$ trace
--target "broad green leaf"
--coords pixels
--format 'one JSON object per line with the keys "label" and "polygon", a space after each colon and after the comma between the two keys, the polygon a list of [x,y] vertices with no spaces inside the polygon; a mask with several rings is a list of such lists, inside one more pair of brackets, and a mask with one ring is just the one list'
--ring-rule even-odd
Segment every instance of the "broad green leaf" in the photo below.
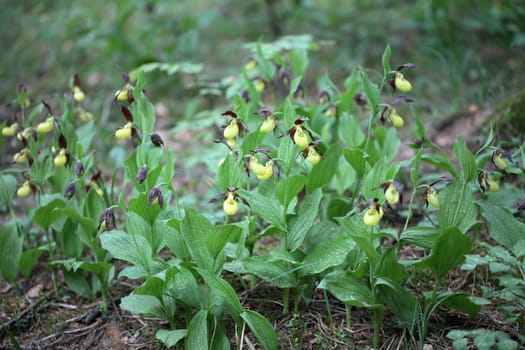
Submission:
{"label": "broad green leaf", "polygon": [[367,285],[360,279],[356,278],[350,271],[336,271],[329,274],[319,283],[318,288],[327,290],[342,302],[347,303],[353,306],[362,307],[373,307],[373,301],[371,292]]}
{"label": "broad green leaf", "polygon": [[140,130],[143,136],[143,143],[147,140],[149,135],[150,135],[154,132],[155,114],[155,109],[152,103],[147,99],[142,91],[137,91],[135,88],[134,93],[135,101],[132,106],[131,111],[134,118],[134,121]]}
{"label": "broad green leaf", "polygon": [[305,257],[302,263],[302,268],[300,271],[300,275],[307,275],[318,274],[331,267],[338,266],[342,264],[351,250],[355,247],[355,242],[349,237],[341,235],[339,236],[332,237],[323,241],[314,247]]}
{"label": "broad green leaf", "polygon": [[400,240],[399,244],[403,245],[408,244],[413,244],[420,247],[430,249],[434,245],[435,241],[439,236],[440,232],[438,228],[433,227],[429,226],[414,226],[409,228],[401,233]]}
{"label": "broad green leaf", "polygon": [[195,350],[200,349],[204,350],[209,349],[209,340],[207,316],[207,310],[200,310],[192,318],[188,327],[187,334],[185,342],[185,350]]}
{"label": "broad green leaf", "polygon": [[388,166],[385,160],[382,160],[377,162],[365,177],[363,188],[363,195],[365,199],[381,198],[383,195],[383,190],[378,186],[386,181],[386,174],[388,170]]}
{"label": "broad green leaf", "polygon": [[356,117],[345,112],[343,112],[340,117],[339,122],[338,128],[338,132],[340,139],[344,141],[348,147],[355,149],[360,146],[361,146],[365,139],[365,135],[363,132],[360,124]]}
{"label": "broad green leaf", "polygon": [[[297,153],[295,146],[293,142],[289,137],[285,136],[281,141],[277,153],[277,157],[284,162],[284,166],[281,168],[284,173],[288,173],[295,162],[295,160]],[[295,118],[295,109],[293,112]],[[293,124],[293,121],[290,123]]]}
{"label": "broad green leaf", "polygon": [[246,200],[249,204],[254,213],[269,223],[277,227],[282,230],[285,230],[285,223],[283,217],[283,207],[275,197],[269,197],[253,191],[248,191],[241,189],[237,192],[239,192],[240,196]]}
{"label": "broad green leaf", "polygon": [[172,180],[175,173],[175,157],[174,152],[172,149],[168,149],[165,153],[166,158],[162,173],[162,181],[163,183],[168,184],[169,188],[172,188]]}
{"label": "broad green leaf", "polygon": [[158,276],[149,276],[146,280],[141,286],[135,288],[133,293],[136,295],[148,295],[153,296],[162,301],[162,297],[164,292],[165,282],[163,279]]}
{"label": "broad green leaf", "polygon": [[145,236],[137,235],[133,236],[123,231],[117,230],[111,230],[113,231],[105,232],[100,235],[100,239],[102,247],[110,252],[114,258],[126,261],[143,267],[150,272],[153,263],[152,260],[152,251],[148,241],[143,237]]}
{"label": "broad green leaf", "polygon": [[8,174],[2,174],[0,177],[0,200],[5,203],[10,203],[14,195],[17,190],[17,182],[16,178],[12,175]]}
{"label": "broad green leaf", "polygon": [[96,129],[94,126],[94,121],[91,121],[83,125],[76,129],[76,135],[78,139],[78,143],[81,147],[84,150],[88,150],[90,147],[93,139],[96,133]]}
{"label": "broad green leaf", "polygon": [[128,212],[132,212],[137,214],[141,217],[150,225],[152,225],[154,221],[162,210],[159,205],[148,205],[148,199],[147,201],[148,193],[141,193],[136,197],[132,198],[129,202],[128,207]]}
{"label": "broad green leaf", "polygon": [[67,218],[64,222],[61,232],[60,237],[61,244],[64,250],[64,253],[69,257],[80,257],[83,247],[82,243],[77,233],[78,229],[78,223],[70,218]]}
{"label": "broad green leaf", "polygon": [[[33,249],[27,249],[22,252],[20,259],[20,270],[26,279],[28,278],[31,272],[31,271],[38,261],[40,257],[46,250],[39,248],[35,248]],[[3,254],[3,249],[1,248],[3,243],[0,243],[0,254],[4,255]],[[3,262],[1,265],[3,266]],[[1,262],[1,257],[0,260]]]}
{"label": "broad green leaf", "polygon": [[480,201],[479,204],[483,216],[487,222],[489,233],[497,242],[509,248],[511,248],[521,240],[525,239],[525,224],[517,220],[508,209],[496,206],[493,205],[485,201]]}
{"label": "broad green leaf", "polygon": [[381,259],[377,268],[376,275],[378,277],[383,277],[387,279],[397,283],[406,278],[408,274],[405,269],[398,261],[397,255],[393,249],[389,248],[381,253]]}
{"label": "broad green leaf", "polygon": [[86,274],[81,271],[71,271],[63,268],[64,281],[70,290],[71,290],[76,294],[85,298],[94,298],[94,291],[92,291],[89,283],[86,277]]}
{"label": "broad green leaf", "polygon": [[308,181],[306,187],[307,192],[310,193],[329,184],[335,174],[336,174],[341,154],[341,149],[338,144],[334,144],[322,157],[319,163],[313,167],[311,172],[308,177]]}
{"label": "broad green leaf", "polygon": [[400,285],[394,281],[384,277],[382,278],[377,278],[375,282],[375,286],[378,287],[381,294],[396,317],[402,324],[408,328],[410,334],[413,334],[415,325],[418,324],[421,313],[420,306],[415,296]]}
{"label": "broad green leaf", "polygon": [[52,200],[45,205],[40,206],[36,211],[33,218],[36,224],[37,224],[42,228],[46,230],[57,220],[61,217],[58,211],[55,211],[55,209],[59,209],[65,207],[65,203],[63,198],[57,198]]}
{"label": "broad green leaf", "polygon": [[306,176],[302,175],[295,175],[287,179],[280,179],[275,188],[275,194],[277,198],[282,205],[288,205],[292,199],[294,199],[297,195],[303,188],[307,180]]}
{"label": "broad green leaf", "polygon": [[271,261],[273,262],[266,261],[265,257],[253,257],[243,261],[243,263],[246,273],[251,273],[270,283],[275,285],[280,288],[291,288],[297,286],[297,280],[293,272],[288,266],[290,265],[279,261]]}
{"label": "broad green leaf", "polygon": [[421,160],[425,162],[433,165],[440,169],[442,169],[448,171],[452,176],[456,176],[457,172],[457,170],[449,158],[442,154],[427,153],[423,153],[421,157]]}
{"label": "broad green leaf", "polygon": [[296,208],[296,215],[292,216],[288,219],[288,225],[287,246],[292,251],[296,250],[303,242],[308,231],[311,227],[317,216],[321,199],[323,195],[321,189],[317,188],[316,190],[306,195]]}
{"label": "broad green leaf", "polygon": [[377,113],[379,104],[381,103],[380,91],[377,85],[369,80],[367,73],[363,67],[359,66],[358,68],[361,74],[362,86],[364,92],[368,99],[370,103],[372,108],[371,112],[374,117]]}
{"label": "broad green leaf", "polygon": [[366,172],[367,166],[366,156],[362,150],[358,148],[351,148],[349,149],[344,149],[343,154],[348,163],[352,166],[356,173],[359,178],[362,178]]}
{"label": "broad green leaf", "polygon": [[390,62],[391,52],[392,54],[390,44],[387,44],[384,51],[382,55],[382,60],[381,58],[383,69],[383,74],[385,78],[388,76],[391,70]]}
{"label": "broad green leaf", "polygon": [[185,216],[182,222],[180,231],[193,260],[194,260],[197,266],[211,271],[213,267],[213,259],[207,247],[207,240],[212,239],[215,228],[207,218],[200,214],[190,207],[185,207]]}
{"label": "broad green leaf", "polygon": [[475,203],[475,199],[470,189],[463,180],[463,177],[458,176],[442,190],[440,191],[438,197],[441,204],[438,213],[438,223],[440,228],[443,229],[450,227],[457,227],[463,233],[467,232],[477,221],[477,209]]}
{"label": "broad green leaf", "polygon": [[207,307],[207,297],[202,287],[197,283],[196,276],[193,275],[193,268],[191,271],[187,268],[181,268],[178,273],[173,276],[167,283],[167,288],[165,289],[166,295],[181,301],[185,304],[197,308],[202,309]]}
{"label": "broad green leaf", "polygon": [[[446,296],[442,303],[445,306],[449,308],[454,309],[458,311],[466,313],[473,319],[475,318],[481,309],[481,306],[473,302],[468,295],[459,293],[445,292],[442,296]],[[441,299],[442,295],[438,298]]]}
{"label": "broad green leaf", "polygon": [[471,181],[476,177],[477,165],[474,156],[467,147],[464,139],[460,137],[456,141],[454,145],[454,152],[459,162],[465,182],[467,183]]}
{"label": "broad green leaf", "polygon": [[210,345],[211,349],[216,350],[229,350],[231,349],[230,338],[226,333],[224,329],[224,324],[219,321],[215,321],[213,327],[214,325],[213,331],[212,342]]}
{"label": "broad green leaf", "polygon": [[436,273],[438,278],[442,278],[446,274],[452,269],[464,261],[466,255],[471,253],[472,245],[471,240],[456,227],[453,227],[442,230],[435,242],[430,256],[424,260],[425,264]]}
{"label": "broad green leaf", "polygon": [[413,187],[413,188],[417,188],[419,185],[419,181],[420,169],[419,169],[422,153],[423,155],[423,148],[420,148],[414,157],[412,161],[411,167],[410,170],[410,175]]}
{"label": "broad green leaf", "polygon": [[355,215],[357,216],[342,218],[338,218],[338,222],[340,223],[342,228],[357,244],[365,253],[369,260],[373,262],[379,262],[380,256],[370,238],[370,232],[367,231],[367,227],[363,222],[362,215]]}
{"label": "broad green leaf", "polygon": [[393,128],[378,127],[374,130],[375,142],[369,144],[369,146],[374,146],[375,150],[368,149],[367,151],[373,156],[376,151],[378,155],[376,155],[371,158],[379,160],[384,158],[388,161],[393,161],[398,154],[398,152],[401,142],[396,130]]}
{"label": "broad green leaf", "polygon": [[82,216],[75,208],[71,207],[66,207],[55,210],[57,215],[70,218],[74,221],[78,222],[87,232],[95,232],[97,229],[97,225],[95,221],[89,217]]}
{"label": "broad green leaf", "polygon": [[238,241],[242,233],[242,228],[233,224],[228,225],[224,225],[215,227],[214,231],[211,236],[207,241],[207,247],[212,257],[215,259],[219,253],[223,251],[225,246],[229,242],[233,242]]}
{"label": "broad green leaf", "polygon": [[148,295],[138,295],[132,294],[122,298],[120,302],[120,308],[124,310],[128,311],[134,314],[140,314],[158,316],[162,316],[160,311],[162,308],[161,303],[158,298]]}
{"label": "broad green leaf", "polygon": [[274,327],[265,317],[258,313],[254,311],[248,310],[244,310],[240,315],[247,324],[250,329],[256,337],[266,350],[275,350],[279,347],[277,335],[275,331]]}
{"label": "broad green leaf", "polygon": [[228,154],[223,162],[220,166],[217,173],[217,184],[220,189],[224,192],[230,187],[241,187],[242,181],[242,171],[239,165],[232,156]]}
{"label": "broad green leaf", "polygon": [[151,227],[141,216],[134,212],[128,211],[126,218],[127,218],[126,223],[126,229],[127,233],[133,236],[137,235],[141,235],[148,241],[150,246],[152,246],[152,234]]}
{"label": "broad green leaf", "polygon": [[292,68],[293,74],[293,76],[300,77],[298,76],[303,76],[306,68],[308,64],[308,55],[307,50],[301,49],[294,49],[289,53],[289,57]]}
{"label": "broad green leaf", "polygon": [[0,230],[0,271],[4,279],[9,282],[14,282],[16,276],[18,272],[20,259],[22,254],[24,236],[20,233],[18,231],[16,222],[10,221],[3,226]]}
{"label": "broad green leaf", "polygon": [[174,347],[179,341],[185,338],[187,334],[187,330],[185,329],[169,330],[163,329],[161,329],[157,331],[155,336],[157,340],[161,341],[164,345],[168,348]]}
{"label": "broad green leaf", "polygon": [[219,297],[223,302],[226,309],[231,316],[237,324],[240,320],[239,317],[242,311],[242,308],[238,297],[236,292],[230,284],[223,279],[206,270],[197,268],[198,273],[200,274],[209,288],[211,293],[212,293]]}

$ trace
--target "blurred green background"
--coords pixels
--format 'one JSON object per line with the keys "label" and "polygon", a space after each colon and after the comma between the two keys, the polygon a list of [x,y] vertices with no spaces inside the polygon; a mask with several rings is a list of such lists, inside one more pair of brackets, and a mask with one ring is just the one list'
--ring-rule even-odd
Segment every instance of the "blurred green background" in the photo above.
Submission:
{"label": "blurred green background", "polygon": [[409,72],[420,103],[424,103],[437,119],[465,110],[468,104],[492,105],[523,85],[525,62],[525,1],[498,0],[463,1],[448,0],[418,1],[382,0],[373,1],[313,0],[194,0],[178,1],[164,0],[150,1],[128,0],[106,1],[102,0],[82,1],[18,1],[2,0],[0,15],[2,51],[0,58],[0,102],[2,107],[1,119],[10,118],[9,103],[15,99],[19,82],[25,83],[32,101],[49,100],[66,93],[73,73],[79,73],[93,112],[101,113],[116,89],[122,87],[121,72],[128,72],[145,63],[164,62],[183,65],[174,66],[177,73],[171,75],[158,71],[148,73],[148,93],[153,101],[162,101],[170,115],[170,125],[203,109],[232,103],[221,98],[221,79],[240,71],[243,58],[250,52],[242,45],[256,41],[273,41],[284,34],[310,34],[320,49],[311,54],[309,74],[329,74],[337,85],[359,64],[378,72],[376,78],[381,74],[380,55],[388,42],[393,47],[392,67],[408,62],[416,63],[416,70]]}

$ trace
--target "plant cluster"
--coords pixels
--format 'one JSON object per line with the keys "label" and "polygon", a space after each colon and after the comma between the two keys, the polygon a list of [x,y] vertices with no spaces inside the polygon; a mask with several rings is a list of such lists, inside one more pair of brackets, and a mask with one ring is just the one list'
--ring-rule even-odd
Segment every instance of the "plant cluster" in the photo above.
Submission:
{"label": "plant cluster", "polygon": [[[346,305],[348,324],[351,328],[351,308],[369,309],[374,328],[371,345],[376,348],[381,344],[381,328],[385,313],[390,311],[410,334],[413,343],[422,349],[432,315],[443,306],[475,317],[489,299],[444,287],[447,274],[467,259],[466,270],[488,262],[491,271],[504,273],[499,282],[504,291],[484,290],[523,305],[523,253],[525,226],[518,214],[525,206],[503,201],[506,192],[522,192],[523,173],[516,159],[524,160],[523,145],[507,144],[495,145],[493,131],[474,154],[459,137],[452,148],[455,159],[429,139],[416,108],[410,78],[420,69],[407,62],[391,69],[391,48],[387,46],[382,56],[383,75],[377,84],[364,67],[356,67],[339,88],[325,75],[313,82],[306,80],[310,37],[254,44],[241,72],[230,80],[226,94],[233,104],[216,119],[222,127],[217,142],[224,147],[224,156],[217,165],[215,181],[216,197],[209,199],[208,209],[222,209],[225,222],[221,223],[187,205],[181,205],[173,186],[175,154],[155,131],[155,109],[144,93],[145,75],[140,71],[134,80],[124,73],[124,86],[115,92],[114,99],[124,119],[113,140],[126,146],[130,153],[108,182],[97,168],[90,148],[96,126],[83,108],[84,95],[78,77],[73,78],[70,90],[61,102],[62,115],[54,115],[46,102],[32,108],[22,87],[14,119],[2,125],[2,142],[19,148],[12,158],[14,164],[1,172],[1,199],[13,217],[0,231],[0,269],[5,280],[13,281],[19,269],[26,277],[45,251],[49,268],[63,270],[66,285],[80,295],[95,298],[100,291],[106,309],[105,295],[117,271],[113,258],[128,263],[117,275],[142,282],[119,306],[135,314],[154,315],[168,320],[170,328],[157,330],[156,336],[164,345],[198,349],[229,349],[233,338],[240,349],[247,326],[265,349],[278,349],[278,339],[272,324],[260,313],[243,307],[231,276],[249,289],[259,279],[282,289],[283,313],[300,312],[300,303],[310,304],[317,289],[323,293],[331,320],[329,293]],[[495,247],[486,247],[493,258],[471,255],[477,232],[485,228],[494,240],[513,251],[510,257]],[[412,157],[399,160],[400,134],[409,119],[415,125]],[[15,197],[35,196],[37,207],[20,216],[14,211]],[[407,283],[422,271],[431,277],[431,288],[414,291]],[[263,254],[254,249],[263,237],[274,236],[280,246]],[[421,250],[420,259],[410,259],[401,253],[406,248]],[[523,327],[523,310],[517,307],[508,312]],[[312,101],[308,87],[315,84],[319,99]],[[423,171],[422,163],[435,167],[435,171]],[[232,321],[235,334],[227,334]],[[253,276],[246,286],[244,275]],[[517,340],[507,342],[517,349]]]}

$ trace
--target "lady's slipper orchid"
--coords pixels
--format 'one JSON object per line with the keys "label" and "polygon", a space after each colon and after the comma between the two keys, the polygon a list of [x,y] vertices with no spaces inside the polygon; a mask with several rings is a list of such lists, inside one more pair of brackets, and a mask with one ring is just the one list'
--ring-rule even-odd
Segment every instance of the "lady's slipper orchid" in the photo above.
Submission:
{"label": "lady's slipper orchid", "polygon": [[379,223],[384,214],[384,211],[377,198],[375,198],[375,199],[367,201],[368,202],[364,204],[365,213],[363,217],[363,221],[366,225],[371,227],[374,226]]}
{"label": "lady's slipper orchid", "polygon": [[18,188],[17,192],[17,196],[22,198],[23,197],[27,197],[31,192],[31,185],[29,181],[27,180],[26,180],[21,187]]}
{"label": "lady's slipper orchid", "polygon": [[16,123],[14,123],[9,126],[6,126],[2,128],[2,135],[8,137],[14,136],[17,132],[18,128],[18,124]]}

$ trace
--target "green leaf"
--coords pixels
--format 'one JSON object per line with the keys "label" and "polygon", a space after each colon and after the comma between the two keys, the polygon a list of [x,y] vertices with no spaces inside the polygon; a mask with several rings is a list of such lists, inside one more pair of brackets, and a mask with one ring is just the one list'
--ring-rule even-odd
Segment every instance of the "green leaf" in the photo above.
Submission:
{"label": "green leaf", "polygon": [[410,170],[410,175],[413,187],[413,188],[417,188],[419,185],[419,177],[420,173],[419,169],[422,153],[423,155],[423,148],[420,148],[414,157],[412,161],[412,164]]}
{"label": "green leaf", "polygon": [[138,295],[132,294],[122,298],[120,302],[120,308],[124,310],[128,311],[134,314],[140,314],[158,316],[162,316],[160,310],[162,309],[161,302],[156,297],[148,295]]}
{"label": "green leaf", "polygon": [[208,285],[210,292],[219,297],[223,302],[226,309],[235,321],[237,324],[240,320],[239,317],[242,311],[242,308],[238,297],[236,292],[230,284],[223,279],[219,278],[209,271],[202,269],[197,268],[198,273],[202,276],[206,284]]}
{"label": "green leaf", "polygon": [[423,153],[421,157],[421,161],[422,160],[425,162],[433,165],[440,169],[446,170],[447,171],[453,176],[457,175],[457,171],[450,159],[445,156],[441,154],[427,153]]}
{"label": "green leaf", "polygon": [[329,274],[319,283],[318,288],[327,290],[342,302],[347,303],[353,306],[362,307],[372,307],[373,305],[372,293],[366,284],[362,280],[357,278],[350,271],[336,271]]}
{"label": "green leaf", "polygon": [[348,254],[355,246],[355,242],[350,237],[339,235],[325,240],[318,244],[310,251],[307,254],[303,260],[300,275],[311,275],[320,273],[331,267],[338,266],[344,263]]}
{"label": "green leaf", "polygon": [[187,330],[185,329],[169,330],[163,329],[161,329],[157,331],[155,336],[157,340],[161,341],[167,348],[170,348],[174,346],[181,340],[185,338],[187,334]]}
{"label": "green leaf", "polygon": [[134,122],[140,130],[142,134],[143,138],[143,142],[149,139],[149,135],[150,135],[154,132],[155,116],[155,109],[152,103],[149,101],[141,90],[134,89],[134,93],[135,101],[132,107],[132,114],[134,118]]}
{"label": "green leaf", "polygon": [[403,245],[408,244],[413,244],[423,248],[431,249],[435,242],[435,241],[439,236],[440,232],[438,228],[427,226],[414,226],[409,228],[401,233],[400,240],[399,244]]}
{"label": "green leaf", "polygon": [[77,233],[78,229],[78,223],[70,218],[67,218],[64,222],[61,232],[60,236],[61,244],[63,248],[66,255],[70,257],[80,257],[83,247],[82,243]]}
{"label": "green leaf", "polygon": [[253,274],[268,282],[273,284],[280,288],[291,288],[297,286],[297,280],[292,271],[288,268],[288,264],[278,261],[267,261],[265,257],[259,256],[243,260],[243,264],[246,272]]}
{"label": "green leaf", "polygon": [[296,208],[296,215],[292,216],[288,219],[288,226],[287,246],[292,251],[296,250],[303,242],[308,231],[311,227],[317,216],[321,199],[323,194],[320,188],[317,188],[316,190],[306,195]]}
{"label": "green leaf", "polygon": [[[284,163],[284,166],[282,168],[283,172],[287,174],[295,162],[295,160],[297,153],[295,146],[293,142],[289,137],[285,136],[281,141],[277,153],[277,158],[281,159]],[[295,119],[295,109],[293,113]],[[292,123],[293,125],[293,120]]]}
{"label": "green leaf", "polygon": [[212,257],[207,247],[207,240],[211,239],[214,232],[215,228],[207,218],[200,214],[190,207],[185,207],[185,216],[182,222],[180,230],[192,258],[198,266],[207,270],[212,270],[213,266],[213,262]]}
{"label": "green leaf", "polygon": [[227,188],[232,187],[241,187],[242,181],[242,171],[241,169],[233,157],[229,153],[223,162],[220,166],[217,173],[217,184],[222,192],[226,192]]}
{"label": "green leaf", "polygon": [[294,49],[289,53],[289,57],[292,68],[293,74],[293,76],[299,77],[300,76],[304,76],[304,73],[306,68],[308,64],[308,55],[307,50],[301,49]]}
{"label": "green leaf", "polygon": [[317,165],[313,167],[311,172],[308,178],[306,189],[308,193],[310,193],[319,188],[321,188],[330,183],[331,180],[337,171],[339,161],[341,153],[341,149],[338,144],[334,144],[322,157],[320,161]]}
{"label": "green leaf", "polygon": [[461,232],[466,233],[477,221],[477,209],[475,203],[475,199],[470,189],[463,180],[463,178],[458,176],[442,190],[438,194],[439,203],[441,203],[438,214],[438,219],[439,227],[442,229],[450,227],[458,227]]}
{"label": "green leaf", "polygon": [[72,271],[65,269],[63,271],[64,281],[70,290],[71,290],[76,294],[85,298],[90,298],[94,297],[94,293],[91,288],[84,272],[78,271]]}
{"label": "green leaf", "polygon": [[10,203],[14,195],[17,190],[17,181],[15,177],[9,174],[2,174],[0,177],[0,200],[5,203]]}
{"label": "green leaf", "polygon": [[242,233],[242,228],[233,224],[228,225],[224,225],[215,227],[214,232],[211,237],[207,241],[207,247],[211,255],[215,259],[219,253],[223,251],[226,244],[230,242],[238,241]]}
{"label": "green leaf", "polygon": [[358,178],[362,178],[364,175],[367,168],[367,162],[365,154],[361,149],[357,148],[353,148],[349,149],[344,149],[343,154],[348,163],[351,165],[356,172]]}
{"label": "green leaf", "polygon": [[387,180],[386,176],[388,169],[388,165],[384,159],[377,162],[365,177],[363,187],[363,195],[365,199],[381,198],[383,195],[383,190],[378,186]]}
{"label": "green leaf", "polygon": [[378,287],[381,294],[396,317],[402,324],[408,328],[410,334],[413,334],[415,325],[417,324],[421,316],[421,308],[415,296],[400,285],[394,281],[384,277],[382,278],[377,278],[375,282],[375,286]]}
{"label": "green leaf", "polygon": [[480,201],[479,204],[483,216],[487,222],[489,233],[494,240],[503,245],[509,248],[511,248],[521,240],[525,238],[525,224],[517,220],[508,209],[496,206],[493,205],[485,201]]}
{"label": "green leaf", "polygon": [[46,230],[57,220],[61,217],[60,213],[54,210],[65,207],[65,201],[61,198],[57,198],[52,200],[45,205],[41,206],[36,210],[33,218],[36,224],[37,224],[42,228]]}
{"label": "green leaf", "polygon": [[391,50],[390,44],[387,44],[384,51],[382,55],[382,60],[381,58],[383,69],[383,74],[385,78],[388,76],[391,70],[390,64]]}
{"label": "green leaf", "polygon": [[465,260],[465,255],[471,253],[472,245],[471,240],[456,227],[453,227],[443,230],[435,242],[430,256],[424,260],[425,264],[436,273],[438,278],[441,278],[453,268],[461,263]]}
{"label": "green leaf", "polygon": [[275,194],[280,203],[284,206],[289,204],[291,200],[295,198],[297,195],[303,188],[307,180],[306,176],[302,175],[295,175],[287,179],[280,179],[275,188]]}
{"label": "green leaf", "polygon": [[398,261],[397,255],[393,249],[387,248],[381,255],[381,259],[377,268],[376,276],[386,278],[396,283],[406,278],[408,274],[403,266]]}
{"label": "green leaf", "polygon": [[71,207],[56,209],[56,215],[70,218],[74,221],[79,223],[87,232],[95,232],[97,229],[96,221],[89,217],[85,217],[80,214],[75,208]]}
{"label": "green leaf", "polygon": [[380,255],[377,251],[375,247],[370,240],[370,234],[367,230],[367,226],[363,222],[362,215],[355,215],[357,216],[342,218],[337,218],[340,224],[345,233],[349,235],[365,253],[369,260],[374,263],[379,261]]}
{"label": "green leaf", "polygon": [[209,340],[207,320],[207,310],[200,310],[195,314],[190,323],[188,327],[187,334],[185,342],[185,350],[195,350],[200,349],[205,350],[209,348]]}
{"label": "green leaf", "polygon": [[[23,251],[20,258],[20,270],[26,279],[29,277],[31,271],[38,261],[40,257],[46,250],[39,248],[32,249],[28,249]],[[3,243],[0,243],[0,253],[3,257],[3,249],[1,248]],[[0,260],[1,263],[1,257]],[[3,262],[2,265],[3,267]]]}
{"label": "green leaf", "polygon": [[266,350],[275,350],[279,347],[277,335],[275,331],[274,327],[265,317],[258,313],[254,311],[248,310],[244,310],[240,315],[244,320],[247,324],[250,329],[262,345]]}
{"label": "green leaf", "polygon": [[283,217],[283,207],[275,197],[265,196],[259,193],[252,191],[248,191],[241,189],[237,192],[239,192],[240,196],[246,200],[249,204],[254,213],[260,217],[264,220],[282,230],[285,230],[285,223]]}
{"label": "green leaf", "polygon": [[361,146],[365,139],[365,135],[363,132],[360,124],[356,117],[345,112],[343,112],[340,117],[339,120],[338,132],[340,139],[344,141],[348,147],[356,149],[357,147]]}
{"label": "green leaf", "polygon": [[362,88],[370,103],[372,108],[371,112],[374,117],[377,113],[379,104],[381,103],[380,91],[377,85],[369,80],[367,73],[363,67],[359,66],[358,68],[361,74],[362,84]]}
{"label": "green leaf", "polygon": [[24,236],[18,232],[17,225],[15,221],[10,221],[0,229],[0,271],[4,279],[9,282],[14,282],[16,276],[18,272],[19,264],[22,253]]}
{"label": "green leaf", "polygon": [[185,304],[200,309],[207,308],[207,296],[205,293],[203,288],[197,283],[196,276],[193,275],[194,271],[192,267],[191,271],[187,268],[182,267],[171,279],[167,281],[167,286],[165,290],[170,297],[180,300]]}
{"label": "green leaf", "polygon": [[465,142],[463,138],[459,137],[456,141],[454,145],[454,152],[459,162],[465,182],[467,183],[473,180],[476,176],[477,165],[474,156],[467,147]]}
{"label": "green leaf", "polygon": [[150,271],[152,264],[152,251],[148,241],[143,237],[145,236],[137,235],[133,236],[123,231],[117,230],[111,230],[113,231],[105,232],[100,235],[100,239],[102,247],[110,252],[114,258],[122,260],[144,267],[146,271]]}
{"label": "green leaf", "polygon": [[468,295],[462,294],[460,293],[446,292],[437,298],[440,299],[444,295],[447,297],[443,300],[442,304],[447,307],[462,312],[466,313],[473,319],[475,318],[481,309],[481,306],[473,302]]}

